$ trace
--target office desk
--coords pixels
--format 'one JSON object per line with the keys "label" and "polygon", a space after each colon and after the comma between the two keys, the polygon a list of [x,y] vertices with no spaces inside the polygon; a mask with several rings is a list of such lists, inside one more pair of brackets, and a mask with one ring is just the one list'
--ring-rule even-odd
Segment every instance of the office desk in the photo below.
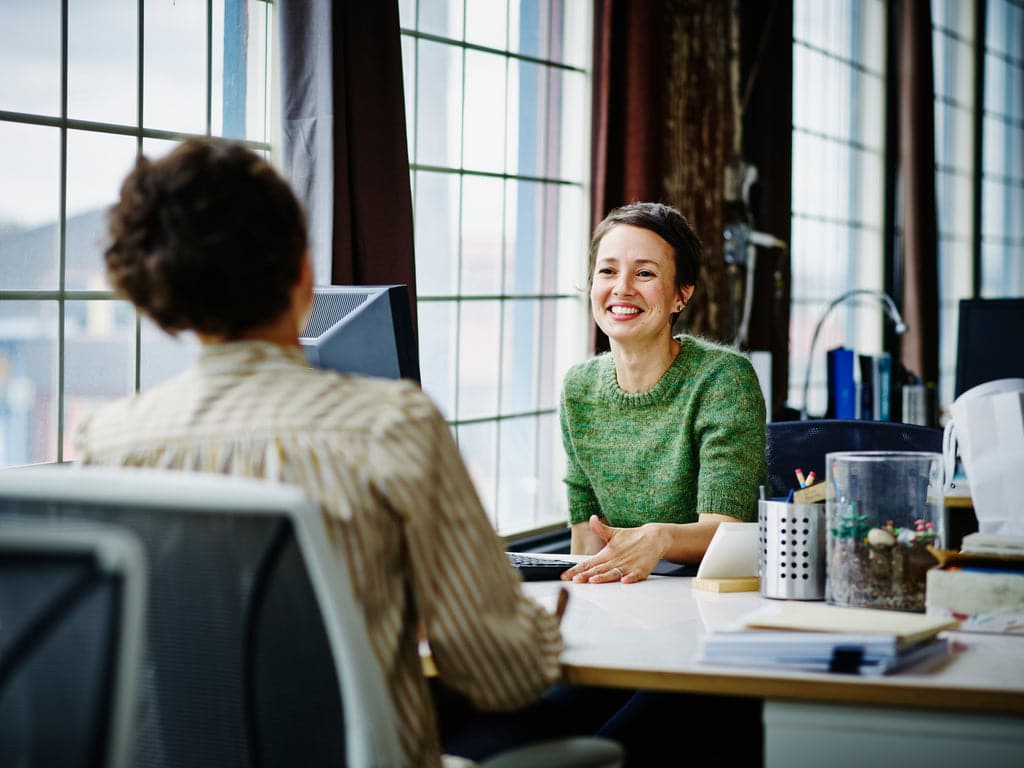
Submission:
{"label": "office desk", "polygon": [[[568,585],[571,597],[562,624],[566,645],[563,657],[564,681],[573,684],[763,697],[766,766],[919,765],[1024,766],[1024,638],[952,632],[958,650],[948,659],[882,678],[708,666],[695,661],[705,630],[727,624],[767,601],[757,593],[720,594],[693,590],[691,578],[654,577],[639,584]],[[533,582],[522,585],[526,595],[552,606],[561,582]]]}

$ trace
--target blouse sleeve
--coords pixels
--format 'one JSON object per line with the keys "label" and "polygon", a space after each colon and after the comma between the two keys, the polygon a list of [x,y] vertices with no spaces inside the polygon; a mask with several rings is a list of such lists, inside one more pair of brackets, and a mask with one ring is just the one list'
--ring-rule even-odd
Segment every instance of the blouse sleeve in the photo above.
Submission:
{"label": "blouse sleeve", "polygon": [[435,407],[424,404],[416,416],[410,415],[389,429],[393,449],[405,455],[406,479],[383,489],[403,520],[411,589],[440,679],[464,695],[481,709],[500,710],[520,707],[537,699],[559,676],[562,644],[557,617],[521,593],[518,576],[508,561],[501,542],[486,515],[448,427]]}

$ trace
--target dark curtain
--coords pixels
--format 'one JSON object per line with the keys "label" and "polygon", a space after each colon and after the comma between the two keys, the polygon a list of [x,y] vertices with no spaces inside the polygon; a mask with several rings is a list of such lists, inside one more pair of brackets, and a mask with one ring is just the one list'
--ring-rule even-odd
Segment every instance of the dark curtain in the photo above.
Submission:
{"label": "dark curtain", "polygon": [[311,246],[318,282],[362,285],[407,283],[415,323],[415,276],[412,215],[398,12],[397,3],[318,0],[282,0],[278,3],[281,43],[283,155],[286,174],[305,205],[310,218]]}
{"label": "dark curtain", "polygon": [[[721,339],[725,320],[725,286],[722,260],[723,190],[725,167],[733,142],[735,113],[729,73],[730,57],[739,54],[731,48],[734,21],[729,0],[598,0],[595,6],[592,153],[592,218],[595,225],[614,207],[636,201],[660,201],[677,207],[688,219],[704,244],[704,257],[695,297],[683,318],[688,330]],[[594,349],[607,349],[607,340],[594,328]]]}
{"label": "dark curtain", "polygon": [[[723,230],[731,208],[725,190],[727,165],[734,154],[758,168],[759,178],[747,212],[752,227],[788,243],[790,234],[792,95],[792,0],[641,0],[599,0],[595,6],[592,159],[592,225],[596,225],[612,207],[639,200],[656,200],[674,205],[687,217],[704,244],[704,257],[695,298],[682,317],[686,330],[729,342],[729,279],[724,261]],[[782,418],[788,386],[789,261],[787,251],[758,248],[754,278],[754,295],[747,347],[772,352],[772,402],[767,405],[774,418]],[[607,340],[595,326],[593,336],[595,352],[607,349]]]}
{"label": "dark curtain", "polygon": [[897,255],[897,273],[902,275],[902,312],[909,329],[901,339],[901,357],[904,365],[928,384],[938,382],[938,342],[939,336],[937,219],[935,181],[935,156],[932,31],[929,0],[901,0],[898,35],[899,99],[898,163],[901,209],[897,211],[897,220],[902,222],[902,252]]}

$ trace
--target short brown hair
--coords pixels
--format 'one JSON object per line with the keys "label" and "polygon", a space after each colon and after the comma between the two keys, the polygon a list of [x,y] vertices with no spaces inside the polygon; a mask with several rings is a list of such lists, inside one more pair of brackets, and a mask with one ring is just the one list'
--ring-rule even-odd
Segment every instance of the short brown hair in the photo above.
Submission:
{"label": "short brown hair", "polygon": [[234,339],[246,330],[274,319],[288,308],[291,289],[298,279],[307,246],[306,219],[300,204],[284,179],[260,155],[240,144],[222,139],[188,139],[163,158],[153,161],[141,156],[123,183],[119,200],[108,213],[110,242],[105,252],[107,275],[113,287],[170,334],[186,329]]}
{"label": "short brown hair", "polygon": [[602,239],[615,226],[623,224],[648,230],[656,234],[670,246],[674,255],[676,287],[696,286],[699,271],[702,246],[699,239],[685,218],[676,208],[660,203],[638,202],[613,209],[594,230],[589,251],[588,282],[592,282],[597,253]]}

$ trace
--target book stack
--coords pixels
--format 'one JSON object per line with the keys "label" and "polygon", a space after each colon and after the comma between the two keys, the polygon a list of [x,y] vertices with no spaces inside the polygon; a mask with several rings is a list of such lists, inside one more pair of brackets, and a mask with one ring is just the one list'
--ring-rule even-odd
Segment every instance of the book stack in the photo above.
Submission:
{"label": "book stack", "polygon": [[927,660],[943,657],[949,653],[948,639],[939,636],[944,630],[957,629],[958,622],[950,618],[903,612],[790,602],[762,607],[744,617],[734,627],[712,630],[705,636],[699,658],[704,663],[726,666],[751,666],[789,671],[825,672],[879,676],[903,670]]}
{"label": "book stack", "polygon": [[828,418],[891,421],[892,381],[892,360],[889,352],[873,355],[856,353],[851,349],[841,346],[827,350]]}
{"label": "book stack", "polygon": [[942,618],[952,618],[959,621],[961,630],[974,632],[1024,634],[1024,538],[975,533],[964,537],[961,551],[931,550],[940,564],[927,572],[925,609],[927,614]]}

